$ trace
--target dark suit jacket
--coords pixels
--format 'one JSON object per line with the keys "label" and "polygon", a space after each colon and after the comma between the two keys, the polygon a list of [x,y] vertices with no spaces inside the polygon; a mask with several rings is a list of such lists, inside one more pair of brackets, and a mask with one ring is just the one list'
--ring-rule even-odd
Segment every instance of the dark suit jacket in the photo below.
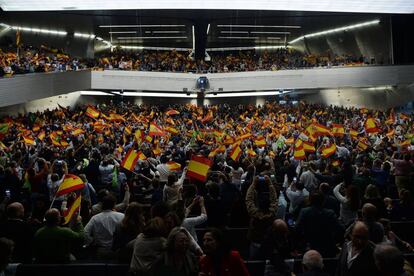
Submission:
{"label": "dark suit jacket", "polygon": [[299,234],[303,234],[310,247],[320,252],[323,257],[334,257],[336,254],[336,238],[343,235],[344,228],[339,222],[335,214],[332,210],[314,207],[313,206],[302,209],[296,223],[296,229]]}
{"label": "dark suit jacket", "polygon": [[22,220],[10,220],[10,219],[0,225],[0,237],[5,237],[12,240],[15,244],[13,253],[12,260],[14,262],[31,263],[31,255],[32,251],[31,248],[32,240],[34,233],[34,231],[30,225],[26,222]]}
{"label": "dark suit jacket", "polygon": [[353,262],[350,268],[348,268],[347,263],[348,251],[347,242],[343,245],[341,253],[339,257],[337,269],[336,274],[338,276],[358,276],[375,275],[379,275],[375,264],[373,254],[374,249],[376,245],[370,242],[361,252],[358,256]]}

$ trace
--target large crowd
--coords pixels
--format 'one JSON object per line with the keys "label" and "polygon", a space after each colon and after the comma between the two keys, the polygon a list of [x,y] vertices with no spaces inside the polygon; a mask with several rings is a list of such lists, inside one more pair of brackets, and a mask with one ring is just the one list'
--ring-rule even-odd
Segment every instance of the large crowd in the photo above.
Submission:
{"label": "large crowd", "polygon": [[210,73],[256,71],[266,70],[271,71],[290,69],[341,66],[359,66],[372,63],[365,58],[348,55],[335,55],[331,54],[321,55],[306,54],[290,48],[258,52],[254,50],[210,52],[208,61],[192,59],[190,52],[178,51],[174,50],[166,51],[144,50],[140,52],[128,52],[117,49],[111,53],[104,53],[94,59],[78,58],[71,57],[61,50],[45,46],[39,48],[29,47],[20,47],[18,54],[15,49],[0,51],[0,77],[38,72],[58,72],[74,70],[80,70],[88,68],[98,70],[125,70],[175,72]]}
{"label": "large crowd", "polygon": [[[401,275],[412,270],[401,254],[412,252],[412,246],[394,234],[390,221],[414,221],[414,116],[408,114],[384,111],[316,105],[301,102],[296,105],[281,105],[269,102],[262,106],[225,104],[213,106],[173,105],[169,107],[109,103],[96,106],[64,107],[2,119],[0,126],[0,245],[2,269],[8,257],[13,263],[64,263],[79,260],[129,263],[132,275],[250,275],[242,259],[267,260],[266,275],[291,275],[292,269],[284,260],[302,257],[305,272],[322,274],[324,257],[339,257],[337,275]],[[228,227],[247,227],[247,234],[232,245]],[[248,242],[248,251],[243,253],[240,246],[246,238]]]}

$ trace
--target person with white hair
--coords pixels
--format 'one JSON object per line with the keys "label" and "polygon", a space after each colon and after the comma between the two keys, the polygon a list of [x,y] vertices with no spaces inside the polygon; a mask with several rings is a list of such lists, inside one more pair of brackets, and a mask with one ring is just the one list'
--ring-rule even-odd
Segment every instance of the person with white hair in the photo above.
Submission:
{"label": "person with white hair", "polygon": [[318,251],[314,250],[308,250],[303,256],[302,262],[303,268],[303,274],[299,274],[299,275],[306,276],[327,276],[328,274],[323,271],[324,267],[323,260],[321,255]]}

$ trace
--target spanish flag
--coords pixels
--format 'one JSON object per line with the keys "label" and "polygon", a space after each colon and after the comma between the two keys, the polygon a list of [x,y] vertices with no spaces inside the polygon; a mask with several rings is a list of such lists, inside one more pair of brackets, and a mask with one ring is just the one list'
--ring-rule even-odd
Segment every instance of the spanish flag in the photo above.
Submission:
{"label": "spanish flag", "polygon": [[172,109],[168,111],[165,113],[165,114],[169,116],[177,115],[181,113],[176,110]]}
{"label": "spanish flag", "polygon": [[24,143],[27,145],[35,145],[35,140],[31,137],[27,136],[23,136]]}
{"label": "spanish flag", "polygon": [[234,148],[233,149],[230,154],[230,158],[234,160],[234,161],[238,161],[242,153],[242,151],[240,147],[238,146]]}
{"label": "spanish flag", "polygon": [[85,113],[86,115],[94,119],[97,119],[99,117],[100,113],[99,111],[98,111],[94,108],[90,106],[88,106]]}
{"label": "spanish flag", "polygon": [[147,158],[144,153],[143,154],[141,150],[140,152],[139,150],[138,155],[139,160],[144,160],[142,161],[147,160]]}
{"label": "spanish flag", "polygon": [[161,153],[161,151],[159,147],[157,147],[153,149],[153,152],[155,156],[159,156]]}
{"label": "spanish flag", "polygon": [[111,113],[110,116],[110,121],[118,121],[125,122],[125,118],[121,115],[115,113]]}
{"label": "spanish flag", "polygon": [[329,129],[328,127],[327,129],[327,127],[317,123],[314,123],[313,125],[315,132],[318,136],[327,135],[332,135],[332,134]]}
{"label": "spanish flag", "polygon": [[406,139],[406,140],[401,142],[400,145],[402,147],[410,146],[411,144],[411,140],[410,139]]}
{"label": "spanish flag", "polygon": [[292,145],[294,142],[294,137],[289,137],[291,138],[286,139],[284,143],[287,145]]}
{"label": "spanish flag", "polygon": [[86,132],[82,129],[78,128],[77,128],[73,130],[71,134],[74,136],[77,136]]}
{"label": "spanish flag", "polygon": [[181,164],[180,164],[176,162],[170,161],[166,163],[167,166],[170,171],[180,171],[181,169]]}
{"label": "spanish flag", "polygon": [[[136,141],[138,145],[142,143],[143,139],[143,137],[142,133],[140,129],[138,129],[137,131],[136,129],[134,136]],[[151,139],[150,143],[152,141]]]}
{"label": "spanish flag", "polygon": [[372,118],[368,118],[365,122],[365,127],[366,133],[377,133],[379,132],[379,128],[378,130],[375,120]]}
{"label": "spanish flag", "polygon": [[157,125],[153,122],[151,124],[150,122],[149,136],[165,136],[165,134],[162,128]]}
{"label": "spanish flag", "polygon": [[130,127],[126,126],[124,129],[124,133],[125,131],[129,136],[132,132],[132,131]]}
{"label": "spanish flag", "polygon": [[345,132],[343,125],[337,124],[332,124],[332,134],[335,136],[342,136],[346,133]]}
{"label": "spanish flag", "polygon": [[36,125],[34,125],[32,129],[33,132],[36,132],[40,130],[40,126]]}
{"label": "spanish flag", "polygon": [[403,113],[400,113],[400,119],[405,120],[409,120],[409,116]]}
{"label": "spanish flag", "polygon": [[244,134],[241,136],[240,137],[241,140],[248,139],[252,137],[253,135],[251,133],[247,133],[245,134]]}
{"label": "spanish flag", "polygon": [[71,221],[75,214],[79,212],[81,204],[81,195],[78,195],[74,201],[71,205],[64,213],[64,224],[68,224]]}
{"label": "spanish flag", "polygon": [[145,139],[148,143],[151,143],[153,139],[152,138],[151,136],[146,136]]}
{"label": "spanish flag", "polygon": [[210,168],[213,162],[209,159],[205,158],[201,156],[197,156],[193,155],[191,160],[188,166],[187,177],[195,179],[200,181],[204,181],[207,179],[207,175]]}
{"label": "spanish flag", "polygon": [[266,141],[264,137],[259,137],[261,138],[258,138],[253,142],[257,145],[255,146],[261,147],[265,147],[266,145]]}
{"label": "spanish flag", "polygon": [[121,164],[122,167],[130,171],[133,171],[137,162],[139,158],[139,154],[133,149],[131,147],[127,153],[124,158]]}
{"label": "spanish flag", "polygon": [[248,149],[248,151],[247,152],[250,157],[254,157],[258,155],[257,154],[253,149]]}
{"label": "spanish flag", "polygon": [[42,131],[38,134],[37,138],[41,141],[43,141],[45,137],[45,131]]}
{"label": "spanish flag", "polygon": [[358,131],[351,129],[349,133],[350,135],[353,139],[357,139],[359,133],[358,132]]}
{"label": "spanish flag", "polygon": [[312,143],[304,141],[303,144],[303,148],[305,152],[309,152],[314,153],[316,150],[315,146]]}
{"label": "spanish flag", "polygon": [[179,132],[176,128],[170,127],[166,127],[165,130],[170,133],[175,135],[179,133]]}
{"label": "spanish flag", "polygon": [[322,156],[326,158],[330,157],[332,155],[336,152],[336,145],[332,143],[330,146],[324,146],[322,150]]}
{"label": "spanish flag", "polygon": [[83,180],[79,177],[75,175],[70,174],[66,174],[56,193],[56,196],[60,196],[79,190],[84,188],[84,184]]}
{"label": "spanish flag", "polygon": [[306,156],[303,145],[302,145],[298,147],[295,147],[294,152],[294,159],[297,160],[302,160],[306,158]]}
{"label": "spanish flag", "polygon": [[360,139],[357,145],[357,148],[362,151],[365,151],[369,146],[364,140]]}

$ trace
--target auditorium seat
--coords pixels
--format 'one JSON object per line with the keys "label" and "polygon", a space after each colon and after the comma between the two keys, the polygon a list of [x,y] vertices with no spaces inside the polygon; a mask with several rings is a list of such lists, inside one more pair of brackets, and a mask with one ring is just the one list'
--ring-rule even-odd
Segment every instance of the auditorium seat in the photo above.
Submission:
{"label": "auditorium seat", "polygon": [[265,265],[265,261],[245,261],[245,264],[251,276],[262,275],[264,275]]}
{"label": "auditorium seat", "polygon": [[26,264],[17,266],[16,276],[31,276],[35,275],[50,276],[79,276],[102,275],[107,275],[106,263],[85,263],[83,264]]}
{"label": "auditorium seat", "polygon": [[412,244],[414,243],[414,235],[413,237],[414,229],[414,221],[395,221],[391,222],[391,229],[399,238]]}

